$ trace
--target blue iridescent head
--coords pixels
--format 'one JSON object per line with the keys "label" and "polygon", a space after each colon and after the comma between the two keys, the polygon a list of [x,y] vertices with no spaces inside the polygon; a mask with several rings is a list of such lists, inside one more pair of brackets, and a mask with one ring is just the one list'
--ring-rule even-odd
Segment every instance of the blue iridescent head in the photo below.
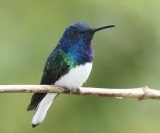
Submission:
{"label": "blue iridescent head", "polygon": [[84,23],[77,23],[72,25],[71,25],[68,27],[66,29],[63,35],[62,39],[64,42],[64,40],[68,43],[66,44],[71,44],[73,45],[77,43],[85,43],[90,44],[91,41],[94,33],[90,32],[91,30],[90,26]]}
{"label": "blue iridescent head", "polygon": [[[60,43],[62,49],[71,56],[74,61],[83,62],[85,60],[89,60],[89,61],[93,59],[93,49],[91,45],[91,41],[95,32],[106,28],[114,27],[114,25],[105,26],[97,28],[92,28],[87,24],[78,22],[78,23],[73,24],[66,28],[66,29],[62,37],[59,42],[59,45]],[[90,56],[91,54],[91,58]]]}
{"label": "blue iridescent head", "polygon": [[91,43],[91,41],[95,32],[106,28],[114,27],[114,25],[105,26],[97,28],[91,28],[88,24],[84,23],[82,23],[78,22],[78,23],[73,24],[66,28],[66,29],[60,41],[61,42],[62,42],[69,45],[73,45],[79,43],[80,45],[85,43],[86,45],[90,45]]}

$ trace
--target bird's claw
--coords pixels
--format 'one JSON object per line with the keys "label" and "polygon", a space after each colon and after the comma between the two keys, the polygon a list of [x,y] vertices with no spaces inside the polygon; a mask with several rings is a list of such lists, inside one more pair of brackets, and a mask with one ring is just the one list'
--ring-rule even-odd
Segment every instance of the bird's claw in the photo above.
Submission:
{"label": "bird's claw", "polygon": [[80,95],[80,93],[81,93],[79,88],[77,89],[76,90],[76,94]]}
{"label": "bird's claw", "polygon": [[65,93],[70,93],[70,89],[69,88],[65,88]]}

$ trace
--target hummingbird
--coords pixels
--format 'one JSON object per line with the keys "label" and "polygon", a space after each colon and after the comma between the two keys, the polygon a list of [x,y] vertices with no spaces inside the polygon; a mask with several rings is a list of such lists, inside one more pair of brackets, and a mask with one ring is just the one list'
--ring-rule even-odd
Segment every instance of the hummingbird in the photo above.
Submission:
{"label": "hummingbird", "polygon": [[[97,28],[92,28],[87,24],[78,22],[67,27],[66,29],[54,50],[51,53],[47,59],[43,72],[43,74],[41,80],[41,85],[54,85],[66,87],[68,89],[75,89],[79,88],[85,83],[89,76],[92,69],[93,59],[94,55],[94,51],[91,42],[95,32],[108,28],[115,27],[115,25],[109,25]],[[34,115],[32,119],[32,126],[33,128],[40,124],[45,118],[46,115],[48,110],[51,105],[53,100],[58,94],[59,93],[35,93],[32,97],[29,105],[27,109],[27,111],[36,109]]]}

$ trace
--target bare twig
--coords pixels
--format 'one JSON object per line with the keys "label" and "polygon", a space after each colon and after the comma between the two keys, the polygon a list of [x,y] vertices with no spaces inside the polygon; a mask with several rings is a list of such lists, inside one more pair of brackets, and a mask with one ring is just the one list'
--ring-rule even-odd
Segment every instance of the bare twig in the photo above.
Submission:
{"label": "bare twig", "polygon": [[126,89],[118,89],[100,88],[96,88],[82,87],[78,89],[73,89],[69,91],[69,90],[64,87],[57,86],[51,85],[0,85],[0,93],[51,93],[68,94],[82,95],[93,96],[104,96],[120,98],[138,98],[139,100],[146,99],[160,99],[160,91],[158,90],[151,89],[148,87],[147,86],[138,88]]}

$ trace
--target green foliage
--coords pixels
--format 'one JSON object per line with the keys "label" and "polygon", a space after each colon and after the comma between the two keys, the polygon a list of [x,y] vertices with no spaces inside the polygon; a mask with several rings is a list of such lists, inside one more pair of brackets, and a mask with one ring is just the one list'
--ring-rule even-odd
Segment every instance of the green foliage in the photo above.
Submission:
{"label": "green foliage", "polygon": [[[41,78],[44,65],[48,56],[58,42],[66,27],[77,22],[85,22],[93,27],[97,27],[110,24],[114,24],[118,27],[106,30],[96,33],[93,42],[93,46],[95,51],[95,55],[93,69],[89,79],[84,86],[98,87],[123,88],[129,88],[147,85],[153,88],[160,88],[159,82],[160,78],[160,73],[159,69],[160,65],[160,41],[159,37],[160,31],[159,1],[143,0],[136,0],[132,1],[128,0],[87,0],[83,1],[65,0],[37,0],[33,1],[29,0],[24,1],[22,0],[0,0],[0,63],[0,84],[39,84]],[[34,112],[27,112],[26,108],[30,102],[31,94],[0,94],[0,133],[18,133],[16,132],[31,133],[47,133],[51,132],[60,133],[110,133],[145,133],[156,132],[160,130],[160,101],[148,100],[140,102],[134,99],[126,99],[122,100],[111,98],[89,97],[81,96],[61,95],[54,101],[52,106],[48,112],[47,117],[41,125],[34,129],[31,128],[31,120]]]}

